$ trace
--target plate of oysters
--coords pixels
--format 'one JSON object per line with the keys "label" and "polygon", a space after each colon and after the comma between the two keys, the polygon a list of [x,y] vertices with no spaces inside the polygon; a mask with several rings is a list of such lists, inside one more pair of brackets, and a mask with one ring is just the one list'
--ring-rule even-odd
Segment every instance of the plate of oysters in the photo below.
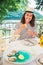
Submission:
{"label": "plate of oysters", "polygon": [[6,50],[4,53],[4,57],[7,62],[12,63],[16,65],[22,65],[20,64],[24,65],[29,63],[33,61],[36,57],[35,53],[36,55],[36,53],[28,51],[22,50],[18,50],[12,49],[14,50],[9,49],[11,50]]}

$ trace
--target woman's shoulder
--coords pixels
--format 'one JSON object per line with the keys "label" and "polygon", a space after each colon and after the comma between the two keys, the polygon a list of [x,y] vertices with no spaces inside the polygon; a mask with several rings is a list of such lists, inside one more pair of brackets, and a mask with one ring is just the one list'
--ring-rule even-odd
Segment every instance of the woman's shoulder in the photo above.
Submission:
{"label": "woman's shoulder", "polygon": [[22,22],[20,27],[22,28],[25,28],[25,24],[22,24]]}
{"label": "woman's shoulder", "polygon": [[24,28],[26,26],[20,22],[18,22],[15,26],[16,29],[20,28]]}

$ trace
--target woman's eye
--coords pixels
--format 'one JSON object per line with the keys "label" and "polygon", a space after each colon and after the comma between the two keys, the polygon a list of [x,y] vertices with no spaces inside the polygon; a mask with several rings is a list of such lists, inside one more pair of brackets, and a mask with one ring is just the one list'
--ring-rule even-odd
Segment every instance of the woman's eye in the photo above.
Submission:
{"label": "woman's eye", "polygon": [[30,17],[32,16],[31,14]]}
{"label": "woman's eye", "polygon": [[27,15],[28,17],[28,14]]}

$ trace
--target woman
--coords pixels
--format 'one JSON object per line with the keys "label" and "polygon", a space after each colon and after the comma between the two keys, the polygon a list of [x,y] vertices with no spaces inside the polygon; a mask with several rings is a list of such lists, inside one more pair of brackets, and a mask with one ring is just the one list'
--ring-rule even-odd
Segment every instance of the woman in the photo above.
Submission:
{"label": "woman", "polygon": [[32,11],[25,11],[25,13],[24,13],[20,23],[15,26],[16,30],[14,34],[17,35],[21,34],[20,35],[20,38],[18,39],[26,39],[34,37],[36,37],[37,34],[36,29],[35,21],[35,17]]}

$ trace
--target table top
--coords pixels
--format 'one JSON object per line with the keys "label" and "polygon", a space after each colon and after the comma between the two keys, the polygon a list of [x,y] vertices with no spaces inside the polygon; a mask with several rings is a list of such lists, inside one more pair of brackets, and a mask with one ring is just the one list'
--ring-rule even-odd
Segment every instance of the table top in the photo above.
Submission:
{"label": "table top", "polygon": [[[5,52],[9,50],[10,49],[15,49],[19,50],[20,49],[28,51],[35,52],[37,57],[39,55],[42,53],[43,53],[43,47],[39,47],[41,46],[38,44],[32,46],[24,44],[27,42],[23,40],[17,40],[15,41],[14,41],[10,43],[7,42],[7,46],[5,51],[3,55],[4,57]],[[3,65],[11,65],[13,64],[8,63],[3,56]],[[35,61],[35,60],[30,63],[26,65],[37,65]],[[37,39],[37,41],[38,41],[38,40]]]}

